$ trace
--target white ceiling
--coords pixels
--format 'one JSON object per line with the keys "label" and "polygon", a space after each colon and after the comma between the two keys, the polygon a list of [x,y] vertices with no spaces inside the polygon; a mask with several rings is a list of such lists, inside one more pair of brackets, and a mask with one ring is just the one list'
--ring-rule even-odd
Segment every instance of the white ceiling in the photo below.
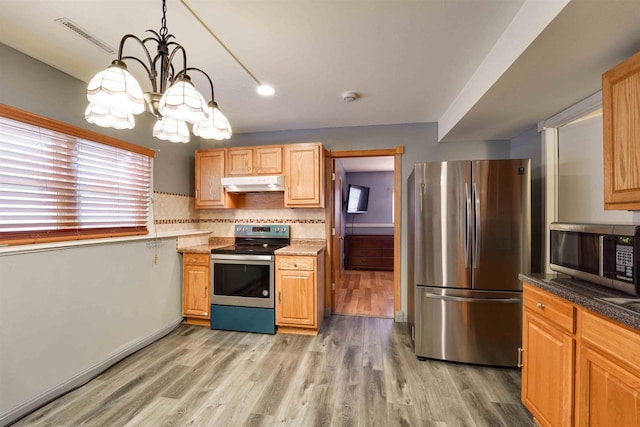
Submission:
{"label": "white ceiling", "polygon": [[[507,139],[600,89],[600,73],[640,49],[640,0],[573,0],[565,7],[567,0],[249,0],[241,1],[167,0],[167,27],[188,53],[188,65],[204,69],[215,84],[215,98],[231,122],[235,133],[402,123],[439,122],[443,140]],[[86,82],[115,59],[53,20],[64,16],[116,49],[123,34],[130,33],[143,37],[146,29],[160,30],[161,6],[160,0],[0,0],[0,41]],[[190,6],[260,81],[273,85],[278,93],[269,99],[256,94],[254,81],[195,19],[182,2]],[[191,76],[207,100],[210,96],[207,82],[196,74]],[[342,93],[353,90],[362,96],[357,102],[344,103]],[[141,56],[141,48],[129,42],[125,47],[125,54]],[[151,89],[132,61],[128,68],[138,76],[144,90]]]}
{"label": "white ceiling", "polygon": [[364,158],[360,157],[356,158],[342,158],[338,160],[341,164],[345,172],[369,172],[390,171],[394,171],[394,156],[379,156],[377,157],[368,157]]}

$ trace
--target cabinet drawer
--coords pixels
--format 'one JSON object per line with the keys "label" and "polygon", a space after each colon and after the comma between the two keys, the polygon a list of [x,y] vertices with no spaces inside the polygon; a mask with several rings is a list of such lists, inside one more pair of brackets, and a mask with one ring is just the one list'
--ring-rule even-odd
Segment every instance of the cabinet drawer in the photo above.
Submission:
{"label": "cabinet drawer", "polygon": [[585,309],[581,309],[581,340],[597,348],[607,354],[611,355],[637,369],[640,369],[640,333],[632,331],[617,323],[611,320],[604,319]]}
{"label": "cabinet drawer", "polygon": [[183,253],[183,264],[188,265],[201,265],[208,266],[210,262],[210,254],[201,254],[187,253]]}
{"label": "cabinet drawer", "polygon": [[393,250],[394,246],[394,242],[393,237],[389,238],[385,238],[382,240],[382,244],[383,248],[385,248]]}
{"label": "cabinet drawer", "polygon": [[575,333],[576,317],[576,308],[570,303],[535,287],[527,283],[524,283],[523,290],[524,307],[530,310],[537,315],[555,324],[569,333]]}
{"label": "cabinet drawer", "polygon": [[353,248],[382,248],[382,241],[378,238],[374,237],[370,237],[354,236],[355,237],[348,236],[348,245]]}
{"label": "cabinet drawer", "polygon": [[277,266],[277,269],[284,270],[299,270],[314,271],[314,263],[315,259],[312,257],[278,257],[276,262]]}

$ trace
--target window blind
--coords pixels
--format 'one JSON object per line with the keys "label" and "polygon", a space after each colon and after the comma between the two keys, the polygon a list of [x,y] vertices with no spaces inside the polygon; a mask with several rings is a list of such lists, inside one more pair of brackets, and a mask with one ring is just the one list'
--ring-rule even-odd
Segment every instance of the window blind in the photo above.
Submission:
{"label": "window blind", "polygon": [[151,157],[147,155],[40,126],[0,116],[0,243],[19,244],[141,234],[148,234],[147,225],[149,213],[151,177]]}

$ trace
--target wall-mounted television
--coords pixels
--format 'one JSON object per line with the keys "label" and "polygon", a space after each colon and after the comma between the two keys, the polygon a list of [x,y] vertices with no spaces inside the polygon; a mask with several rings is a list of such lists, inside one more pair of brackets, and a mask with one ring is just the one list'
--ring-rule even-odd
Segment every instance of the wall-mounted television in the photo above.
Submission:
{"label": "wall-mounted television", "polygon": [[366,213],[368,209],[369,187],[361,186],[357,185],[349,184],[347,196],[347,213]]}

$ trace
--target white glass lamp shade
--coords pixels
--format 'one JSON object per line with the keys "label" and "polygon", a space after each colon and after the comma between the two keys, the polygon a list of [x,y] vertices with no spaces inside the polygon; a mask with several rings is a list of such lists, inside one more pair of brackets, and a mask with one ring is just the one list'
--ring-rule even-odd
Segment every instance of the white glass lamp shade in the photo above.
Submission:
{"label": "white glass lamp shade", "polygon": [[184,121],[179,121],[166,117],[158,120],[154,126],[153,131],[153,136],[159,139],[177,143],[189,143],[189,133],[187,125]]}
{"label": "white glass lamp shade", "polygon": [[115,109],[91,103],[90,103],[85,112],[85,118],[87,122],[95,124],[102,127],[109,127],[117,129],[132,129],[135,125],[133,114],[119,111]]}
{"label": "white glass lamp shade", "polygon": [[134,77],[127,71],[126,66],[122,61],[114,61],[111,66],[95,75],[90,82],[87,88],[87,97],[90,103],[103,107],[115,109],[124,113],[139,114],[143,112],[145,108],[145,104],[141,87]]}
{"label": "white glass lamp shade", "polygon": [[161,98],[159,104],[159,112],[163,117],[194,124],[206,120],[208,117],[206,102],[203,97],[196,89],[186,74],[177,79],[165,92]]}
{"label": "white glass lamp shade", "polygon": [[193,133],[198,136],[205,139],[211,139],[220,140],[229,139],[232,134],[231,126],[225,115],[221,112],[215,103],[210,103],[208,107],[209,118],[207,120],[193,124]]}

